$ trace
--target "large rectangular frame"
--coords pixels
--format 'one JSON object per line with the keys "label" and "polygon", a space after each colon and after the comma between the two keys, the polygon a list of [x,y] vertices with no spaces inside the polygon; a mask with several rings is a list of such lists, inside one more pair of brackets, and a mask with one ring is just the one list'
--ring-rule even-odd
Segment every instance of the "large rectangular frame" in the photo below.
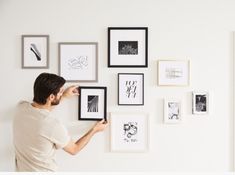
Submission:
{"label": "large rectangular frame", "polygon": [[[98,82],[98,43],[96,42],[61,42],[58,44],[59,66],[59,75],[63,76],[66,80],[68,82]],[[88,66],[91,61],[84,57],[80,59],[80,58],[75,58],[73,59],[71,64],[75,65],[76,72],[74,71],[73,70],[73,74],[77,74],[84,75],[88,76],[86,75],[89,73],[93,74],[90,76],[93,78],[81,79],[77,79],[73,78],[79,76],[77,75],[73,75],[72,79],[67,77],[72,75],[71,74],[70,72],[68,75],[62,75],[62,52],[62,46],[69,46],[73,47],[77,46],[95,46],[95,48],[93,51],[96,53],[90,53],[92,58],[91,58],[93,62],[91,66],[89,68]],[[78,66],[81,69],[82,65],[84,67],[87,66],[88,72],[82,72],[82,69],[79,73]],[[78,50],[76,49],[73,50],[68,53],[75,57],[74,54],[75,50],[76,51]],[[85,49],[81,49],[81,52],[86,52],[85,51]],[[86,62],[83,65],[82,64],[82,62]],[[83,53],[78,53],[81,54],[84,56]],[[87,60],[84,60],[85,59]],[[94,69],[96,70],[93,70]]]}
{"label": "large rectangular frame", "polygon": [[[140,67],[148,67],[148,28],[146,27],[108,27],[108,67],[116,68],[121,67],[137,68]],[[112,49],[113,45],[112,47],[112,31],[117,31],[119,30],[121,32],[129,32],[128,34],[121,34],[124,35],[121,40],[126,40],[121,42],[127,42],[128,42],[129,39],[129,42],[136,42],[136,41],[133,41],[133,38],[135,38],[134,33],[136,33],[136,31],[141,30],[145,32],[144,34],[144,38],[142,42],[144,42],[144,46],[142,46],[142,48],[143,49],[139,49],[138,45],[139,41],[138,43],[137,41],[137,47],[139,50],[144,50],[145,53],[142,53],[142,57],[141,57],[143,64],[136,64],[136,61],[133,61],[133,64],[127,64],[121,63],[123,64],[117,63],[119,64],[113,64],[111,59],[114,59],[111,54],[113,54]],[[118,50],[116,47],[113,51],[118,52]],[[116,37],[120,37],[122,35],[120,34]],[[133,34],[133,36],[131,39],[131,35]],[[136,44],[133,45],[133,46],[135,45],[136,48]],[[116,42],[113,43],[117,44]],[[131,30],[133,32],[130,32]],[[138,38],[134,39],[136,40]],[[117,59],[120,60],[120,59],[121,58]],[[122,41],[118,41],[120,42]],[[124,58],[123,60],[125,60]],[[138,53],[139,55],[139,52]]]}
{"label": "large rectangular frame", "polygon": [[[80,86],[79,89],[79,94],[80,94],[78,98],[78,119],[81,120],[91,120],[98,121],[104,119],[106,122],[107,118],[107,87],[103,87],[87,86]],[[86,108],[88,111],[89,105],[88,107],[89,99],[87,98],[88,99],[84,98],[88,101],[85,102],[88,104],[83,104],[82,101],[82,99],[84,99],[83,95],[83,91],[81,90],[89,90],[93,91],[93,93],[92,93],[87,96],[91,95],[94,96],[98,96],[98,94],[96,93],[94,93],[94,90],[102,90],[103,92],[103,100],[100,100],[98,97],[98,101],[103,101],[103,106],[102,111],[103,109],[103,115],[101,117],[97,117],[98,115],[99,114],[95,114],[99,112],[99,110],[92,114],[89,114],[95,117],[85,117],[83,113],[81,113],[85,111],[82,109]],[[98,109],[102,109],[100,108],[98,107]],[[86,114],[89,112],[87,111],[85,112],[87,112]],[[99,102],[94,102],[97,103]]]}

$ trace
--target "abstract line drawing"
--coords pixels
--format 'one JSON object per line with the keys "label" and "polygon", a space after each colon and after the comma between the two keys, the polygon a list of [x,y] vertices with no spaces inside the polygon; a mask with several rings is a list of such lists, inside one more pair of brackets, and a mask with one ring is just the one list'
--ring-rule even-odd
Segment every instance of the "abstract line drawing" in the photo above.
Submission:
{"label": "abstract line drawing", "polygon": [[138,41],[120,41],[118,42],[119,46],[118,44],[119,50],[119,55],[137,55],[138,53]]}
{"label": "abstract line drawing", "polygon": [[124,132],[123,136],[124,134],[124,141],[129,142],[137,142],[137,139],[133,137],[137,135],[138,129],[138,123],[136,122],[127,122],[129,123],[124,123],[123,128]]}
{"label": "abstract line drawing", "polygon": [[98,112],[98,106],[99,96],[89,95],[88,98],[88,103],[87,112]]}
{"label": "abstract line drawing", "polygon": [[125,83],[126,87],[126,94],[128,98],[135,98],[136,96],[137,82],[138,81],[126,81],[126,85]]}
{"label": "abstract line drawing", "polygon": [[167,68],[165,74],[166,72],[166,77],[169,79],[174,79],[183,77],[183,71],[181,69],[175,68]]}
{"label": "abstract line drawing", "polygon": [[33,52],[37,59],[37,61],[41,61],[41,54],[37,48],[36,44],[32,43],[30,45],[30,50]]}
{"label": "abstract line drawing", "polygon": [[79,57],[69,59],[68,62],[69,69],[84,69],[88,67],[88,56],[77,56]]}
{"label": "abstract line drawing", "polygon": [[173,120],[174,119],[178,120],[179,118],[179,111],[180,113],[179,108],[179,104],[174,102],[169,102],[168,105],[168,119]]}

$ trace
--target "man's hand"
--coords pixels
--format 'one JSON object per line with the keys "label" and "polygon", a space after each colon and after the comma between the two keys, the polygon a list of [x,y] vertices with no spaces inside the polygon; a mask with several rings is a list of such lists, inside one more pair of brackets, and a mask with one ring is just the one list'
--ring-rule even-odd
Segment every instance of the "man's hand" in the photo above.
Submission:
{"label": "man's hand", "polygon": [[65,89],[62,96],[64,98],[68,98],[74,96],[78,96],[79,94],[78,90],[78,86],[72,85],[74,86],[71,86]]}
{"label": "man's hand", "polygon": [[95,124],[92,129],[95,133],[98,132],[102,131],[107,127],[108,123],[108,122],[103,119],[103,120],[100,121]]}

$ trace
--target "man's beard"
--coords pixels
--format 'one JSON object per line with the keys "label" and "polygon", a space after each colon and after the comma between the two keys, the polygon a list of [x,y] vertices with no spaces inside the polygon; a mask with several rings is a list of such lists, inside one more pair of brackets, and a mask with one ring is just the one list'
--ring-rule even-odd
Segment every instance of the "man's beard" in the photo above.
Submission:
{"label": "man's beard", "polygon": [[61,96],[59,99],[55,98],[57,99],[53,99],[55,100],[51,102],[51,105],[54,106],[59,104],[61,99]]}

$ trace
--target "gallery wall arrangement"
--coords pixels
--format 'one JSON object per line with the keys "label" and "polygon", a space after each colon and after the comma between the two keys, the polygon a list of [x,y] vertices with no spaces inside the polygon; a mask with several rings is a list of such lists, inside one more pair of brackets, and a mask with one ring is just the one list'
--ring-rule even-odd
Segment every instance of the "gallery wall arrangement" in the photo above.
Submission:
{"label": "gallery wall arrangement", "polygon": [[[118,107],[125,106],[132,106],[134,109],[144,105],[145,98],[144,97],[144,73],[140,72],[128,72],[129,68],[148,68],[148,27],[108,27],[108,61],[108,68],[127,68],[125,72],[121,72],[117,73],[118,94],[117,103]],[[128,111],[125,113],[112,113],[109,119],[107,117],[107,87],[101,86],[79,86],[80,95],[78,98],[78,120],[89,120],[93,121],[98,120],[110,120],[111,125],[110,132],[110,140],[111,144],[110,151],[115,152],[145,152],[148,150],[149,138],[149,121],[147,113],[139,114],[135,114]],[[93,82],[98,83],[98,67],[99,63],[98,54],[98,42],[58,42],[59,75],[65,78],[67,82]],[[49,35],[22,35],[22,68],[26,69],[49,68]],[[180,87],[189,86],[190,82],[190,60],[183,60],[171,59],[169,60],[158,60],[158,67],[157,65],[158,74],[156,77],[158,81],[158,86],[162,88],[167,87]],[[162,122],[166,124],[177,124],[181,123],[183,119],[182,112],[182,100],[173,98],[163,98],[164,104],[163,109],[164,113]],[[192,91],[192,115],[208,114],[209,110],[209,92]]]}

